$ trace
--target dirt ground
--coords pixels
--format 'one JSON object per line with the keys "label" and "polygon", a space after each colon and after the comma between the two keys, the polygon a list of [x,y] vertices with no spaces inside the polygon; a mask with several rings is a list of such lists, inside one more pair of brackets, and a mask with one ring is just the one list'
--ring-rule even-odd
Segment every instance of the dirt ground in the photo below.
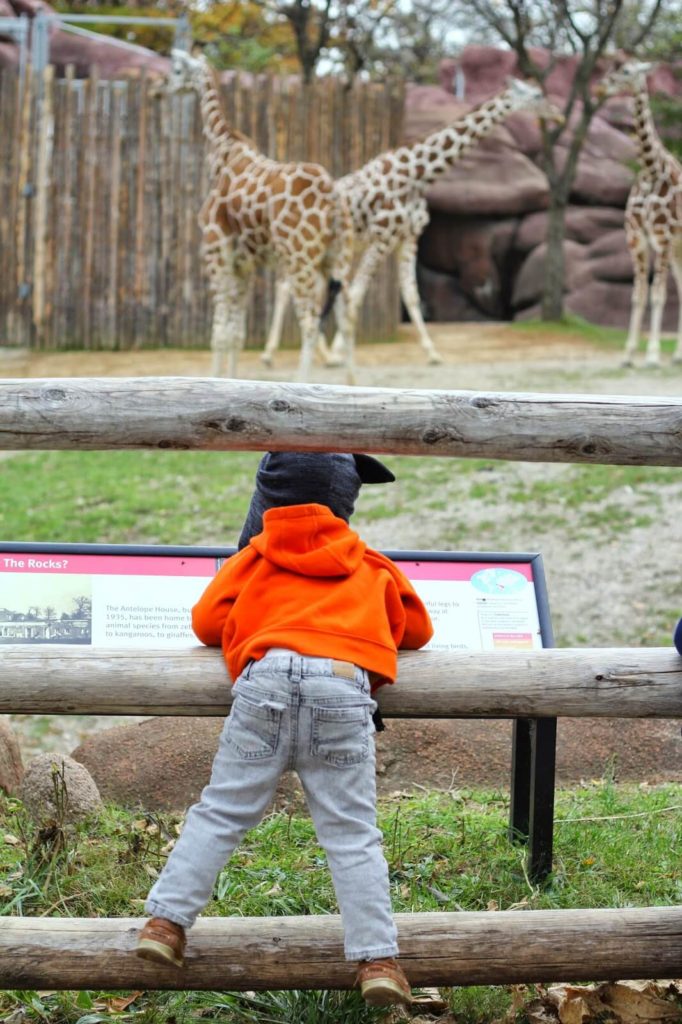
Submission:
{"label": "dirt ground", "polygon": [[[620,352],[565,333],[551,334],[488,323],[428,325],[444,359],[441,366],[428,366],[409,327],[402,328],[397,343],[359,346],[357,383],[367,386],[483,390],[680,396],[682,389],[682,366],[672,367],[668,358],[660,369],[620,368]],[[682,611],[679,571],[671,570],[682,543],[682,477],[674,505],[667,498],[659,522],[630,532],[620,551],[612,545],[593,545],[589,551],[570,530],[559,536],[539,531],[536,546],[544,558],[555,630],[569,646],[640,646],[647,601],[666,600],[671,626]],[[388,722],[387,731],[379,737],[379,786],[385,792],[411,785],[447,788],[472,784],[507,785],[509,776],[511,723],[480,721],[428,722]],[[614,772],[617,778],[644,781],[682,780],[682,746],[679,721],[562,720],[559,727],[557,777],[560,782],[572,783]],[[207,376],[210,372],[209,353],[168,350],[125,353],[52,353],[35,355],[0,349],[0,377],[119,376]],[[119,724],[120,720],[56,719],[42,735],[14,720],[13,725],[21,734],[25,759],[40,748],[69,752],[94,728]],[[424,523],[418,513],[373,525],[365,539],[383,548],[438,548],[438,523]],[[246,350],[240,361],[240,375],[252,380],[293,380],[298,356],[295,350],[282,351],[273,369],[264,368],[258,352]],[[316,383],[345,383],[343,370],[315,365],[312,380]],[[551,475],[552,467],[523,465],[520,472]],[[507,550],[529,550],[513,534]],[[597,592],[585,585],[586,578],[600,581]],[[504,517],[507,510],[496,505],[496,516]]]}

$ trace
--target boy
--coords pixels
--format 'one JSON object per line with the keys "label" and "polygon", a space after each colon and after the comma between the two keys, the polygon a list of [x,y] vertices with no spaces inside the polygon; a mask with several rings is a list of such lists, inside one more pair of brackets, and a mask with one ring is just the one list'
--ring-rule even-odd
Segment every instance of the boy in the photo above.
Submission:
{"label": "boy", "polygon": [[185,827],[145,905],[151,917],[141,933],[137,953],[146,958],[182,966],[186,931],[210,898],[216,877],[247,830],[258,823],[273,798],[279,777],[287,768],[298,771],[319,841],[326,851],[344,926],[346,959],[359,962],[356,982],[369,1005],[410,1004],[410,985],[395,960],[398,950],[389,894],[388,871],[377,826],[372,690],[396,679],[398,647],[418,649],[432,637],[429,615],[406,577],[388,558],[369,548],[348,525],[362,483],[390,482],[396,478],[381,462],[367,455],[284,453],[266,453],[258,467],[255,490],[236,554],[225,562],[192,611],[192,627],[203,644],[221,646],[234,684],[233,704],[222,734],[209,785],[187,815]]}

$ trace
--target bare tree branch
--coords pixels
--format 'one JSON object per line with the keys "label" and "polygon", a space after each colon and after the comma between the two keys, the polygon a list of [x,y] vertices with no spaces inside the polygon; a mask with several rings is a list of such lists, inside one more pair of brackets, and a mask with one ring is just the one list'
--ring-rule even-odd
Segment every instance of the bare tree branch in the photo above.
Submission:
{"label": "bare tree branch", "polygon": [[662,0],[657,0],[645,24],[642,28],[640,32],[630,43],[632,50],[636,50],[640,46],[643,41],[649,34],[660,12],[662,4]]}

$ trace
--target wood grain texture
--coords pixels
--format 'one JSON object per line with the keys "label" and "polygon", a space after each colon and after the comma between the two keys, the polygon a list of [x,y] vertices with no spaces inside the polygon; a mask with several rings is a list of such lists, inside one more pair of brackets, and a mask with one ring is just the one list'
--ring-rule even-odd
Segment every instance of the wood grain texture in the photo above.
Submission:
{"label": "wood grain texture", "polygon": [[[141,919],[5,918],[0,933],[0,989],[175,989],[238,990],[303,988],[346,989],[353,985],[354,965],[344,962],[341,921],[337,915],[265,918],[201,918],[189,934],[186,965],[182,970],[162,967],[138,959],[134,954]],[[398,914],[396,918],[403,965],[412,985],[508,984],[522,982],[675,978],[682,960],[682,907],[654,907],[637,909],[565,910]]]}
{"label": "wood grain texture", "polygon": [[7,449],[141,449],[360,451],[400,454],[490,458],[511,460],[611,464],[682,465],[682,399],[667,397],[600,396],[374,388],[171,377],[141,378],[73,378],[0,380],[0,447]]}
{"label": "wood grain texture", "polygon": [[[682,659],[670,648],[600,649],[550,649],[532,652],[451,652],[421,651],[400,653],[397,685],[378,690],[378,700],[384,717],[418,718],[479,717],[540,717],[553,716],[629,718],[682,716]],[[229,678],[220,650],[201,647],[176,650],[108,649],[60,645],[10,645],[0,647],[0,713],[225,716],[231,701]]]}

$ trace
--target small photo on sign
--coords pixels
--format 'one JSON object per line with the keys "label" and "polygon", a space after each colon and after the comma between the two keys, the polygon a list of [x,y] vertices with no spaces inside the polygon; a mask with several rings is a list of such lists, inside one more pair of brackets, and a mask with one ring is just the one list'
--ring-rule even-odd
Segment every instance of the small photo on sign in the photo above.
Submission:
{"label": "small photo on sign", "polygon": [[33,565],[26,564],[21,571],[0,571],[0,644],[90,644],[92,633],[92,581],[90,575],[55,575],[53,571],[43,573],[38,559],[32,559]]}

